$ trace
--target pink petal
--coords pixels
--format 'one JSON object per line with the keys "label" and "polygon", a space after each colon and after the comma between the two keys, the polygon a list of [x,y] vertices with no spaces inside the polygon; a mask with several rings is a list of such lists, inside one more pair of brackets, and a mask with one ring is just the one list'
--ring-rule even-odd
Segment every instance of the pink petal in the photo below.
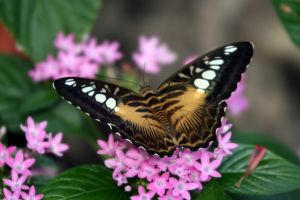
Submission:
{"label": "pink petal", "polygon": [[98,140],[97,142],[100,147],[104,150],[108,148],[108,146],[106,142],[102,140]]}
{"label": "pink petal", "polygon": [[39,123],[39,129],[45,129],[47,126],[47,121],[43,121]]}
{"label": "pink petal", "polygon": [[199,184],[197,183],[186,183],[185,186],[186,190],[193,190],[199,187]]}
{"label": "pink petal", "polygon": [[138,189],[139,194],[145,194],[145,190],[143,186],[139,186]]}
{"label": "pink petal", "polygon": [[219,167],[221,164],[221,160],[215,160],[210,163],[211,168],[215,169]]}
{"label": "pink petal", "polygon": [[15,162],[23,162],[24,158],[22,150],[18,150],[15,158]]}
{"label": "pink petal", "polygon": [[201,157],[201,164],[203,165],[207,165],[209,162],[209,156],[208,152],[204,151]]}
{"label": "pink petal", "polygon": [[225,135],[224,134],[223,141],[225,143],[227,143],[230,139],[232,135],[232,133],[230,132],[228,133]]}
{"label": "pink petal", "polygon": [[238,147],[239,145],[235,143],[230,143],[225,146],[229,149],[234,149]]}
{"label": "pink petal", "polygon": [[35,163],[35,159],[33,158],[25,160],[23,164],[24,164],[25,168],[29,168],[30,167]]}
{"label": "pink petal", "polygon": [[214,177],[221,177],[221,174],[218,172],[214,170],[214,171],[211,172],[211,176]]}

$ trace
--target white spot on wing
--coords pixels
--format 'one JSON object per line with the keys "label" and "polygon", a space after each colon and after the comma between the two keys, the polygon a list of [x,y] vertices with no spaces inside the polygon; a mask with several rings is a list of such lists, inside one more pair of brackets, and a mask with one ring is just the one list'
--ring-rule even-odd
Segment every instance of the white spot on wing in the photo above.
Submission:
{"label": "white spot on wing", "polygon": [[216,77],[216,73],[215,72],[211,70],[208,70],[202,73],[202,77],[208,80],[211,80],[215,78]]}
{"label": "white spot on wing", "polygon": [[179,73],[178,76],[182,78],[190,78],[190,77],[182,73]]}
{"label": "white spot on wing", "polygon": [[230,53],[235,52],[237,49],[237,47],[230,45],[231,46],[226,46],[224,50],[225,52]]}
{"label": "white spot on wing", "polygon": [[89,86],[82,88],[82,91],[83,93],[87,93],[93,90],[93,87],[92,86]]}
{"label": "white spot on wing", "polygon": [[106,96],[103,94],[96,94],[95,96],[95,100],[100,103],[102,103],[106,100]]}
{"label": "white spot on wing", "polygon": [[224,63],[223,59],[216,59],[211,61],[210,60],[209,65],[220,65]]}
{"label": "white spot on wing", "polygon": [[95,92],[96,91],[92,91],[88,93],[89,96],[93,96]]}
{"label": "white spot on wing", "polygon": [[120,110],[119,107],[115,107],[114,111],[117,112]]}
{"label": "white spot on wing", "polygon": [[199,73],[204,70],[198,67],[195,69],[196,74],[197,73]]}
{"label": "white spot on wing", "polygon": [[212,69],[217,70],[221,69],[220,68],[220,67],[221,66],[213,65],[209,67]]}
{"label": "white spot on wing", "polygon": [[194,81],[194,85],[200,89],[205,89],[209,87],[209,82],[206,80],[198,78],[199,79],[195,79]]}
{"label": "white spot on wing", "polygon": [[71,86],[77,83],[75,81],[74,79],[68,79],[65,81],[65,85]]}
{"label": "white spot on wing", "polygon": [[116,100],[113,98],[109,98],[106,102],[106,106],[111,109],[114,109],[116,106]]}
{"label": "white spot on wing", "polygon": [[113,94],[116,95],[119,91],[119,87],[116,87],[116,88]]}

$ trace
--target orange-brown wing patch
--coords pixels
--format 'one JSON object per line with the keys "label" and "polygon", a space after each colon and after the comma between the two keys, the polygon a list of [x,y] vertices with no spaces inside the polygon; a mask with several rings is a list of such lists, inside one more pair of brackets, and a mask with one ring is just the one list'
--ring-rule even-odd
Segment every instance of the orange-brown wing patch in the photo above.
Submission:
{"label": "orange-brown wing patch", "polygon": [[146,149],[151,153],[157,153],[160,155],[170,155],[175,148],[175,146],[172,140],[166,133],[166,132],[160,123],[158,122],[153,114],[147,111],[141,112],[136,111],[138,110],[145,109],[145,107],[141,106],[134,107],[127,105],[123,103],[119,103],[117,111],[116,109],[115,115],[119,116],[131,130],[124,131],[127,137],[134,143],[139,146],[143,146]]}
{"label": "orange-brown wing patch", "polygon": [[201,146],[204,146],[210,141],[214,138],[215,131],[216,127],[215,122],[216,124],[216,118],[218,111],[218,106],[214,105],[208,105],[206,101],[207,93],[203,93],[203,91],[198,91],[195,87],[191,86],[187,86],[185,91],[180,95],[167,99],[165,103],[173,102],[166,110],[170,118],[171,123],[174,129],[174,136],[176,139],[176,145],[186,147],[193,149],[196,149]]}

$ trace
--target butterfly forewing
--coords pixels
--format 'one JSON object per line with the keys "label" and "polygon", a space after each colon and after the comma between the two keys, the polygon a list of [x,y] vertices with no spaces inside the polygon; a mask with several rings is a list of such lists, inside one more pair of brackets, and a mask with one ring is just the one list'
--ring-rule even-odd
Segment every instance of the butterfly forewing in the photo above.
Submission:
{"label": "butterfly forewing", "polygon": [[142,146],[151,153],[167,154],[175,148],[170,142],[166,141],[167,137],[163,136],[166,132],[159,122],[157,121],[155,116],[150,112],[144,99],[142,96],[130,90],[110,83],[89,79],[70,77],[56,80],[54,86],[60,95],[66,100],[73,105],[89,115],[97,121],[108,125],[113,132],[118,133],[125,139],[126,139],[138,146]]}
{"label": "butterfly forewing", "polygon": [[54,85],[60,95],[72,104],[88,114],[97,121],[107,124],[115,133],[119,133],[122,137],[131,141],[137,146],[142,146],[151,154],[157,153],[161,156],[166,155],[171,155],[176,147],[184,147],[195,150],[201,147],[207,147],[208,144],[215,139],[215,135],[216,129],[220,126],[221,120],[225,113],[224,110],[226,103],[224,102],[236,88],[242,74],[245,70],[250,61],[253,54],[253,47],[251,43],[247,42],[240,42],[230,44],[212,51],[186,65],[183,68],[161,84],[156,92],[141,90],[141,93],[136,93],[128,89],[112,84],[106,82],[88,79],[71,77],[59,79],[54,82]]}
{"label": "butterfly forewing", "polygon": [[247,42],[239,42],[224,46],[210,52],[188,64],[160,85],[157,91],[161,95],[166,112],[169,117],[174,130],[174,136],[179,146],[187,147],[191,149],[197,149],[200,147],[206,147],[215,137],[216,130],[220,125],[221,119],[224,115],[224,109],[226,106],[225,99],[227,99],[236,88],[242,74],[245,70],[250,61],[253,54],[253,47],[251,43]]}

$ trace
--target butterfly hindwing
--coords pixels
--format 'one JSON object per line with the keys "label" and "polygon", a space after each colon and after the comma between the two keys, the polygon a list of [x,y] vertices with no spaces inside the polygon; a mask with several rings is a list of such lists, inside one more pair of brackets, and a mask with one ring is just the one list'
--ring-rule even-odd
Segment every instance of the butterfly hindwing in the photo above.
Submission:
{"label": "butterfly hindwing", "polygon": [[226,105],[225,101],[231,94],[235,90],[243,72],[245,72],[246,68],[250,61],[253,54],[253,47],[251,43],[247,42],[239,42],[224,46],[210,52],[188,64],[160,85],[157,91],[162,96],[166,110],[168,116],[174,129],[176,139],[179,146],[187,147],[191,149],[196,149],[207,146],[210,141],[214,140],[216,130],[220,125],[221,119],[224,115],[224,109]]}
{"label": "butterfly hindwing", "polygon": [[172,151],[174,148],[170,143],[168,146],[164,138],[165,132],[163,128],[148,109],[143,97],[136,93],[128,89],[109,83],[96,80],[81,78],[69,77],[71,78],[62,78],[55,81],[54,86],[57,91],[62,97],[73,105],[89,115],[97,121],[108,125],[114,133],[119,133],[123,138],[128,140],[138,146],[142,146],[151,153],[156,153],[165,154]]}

